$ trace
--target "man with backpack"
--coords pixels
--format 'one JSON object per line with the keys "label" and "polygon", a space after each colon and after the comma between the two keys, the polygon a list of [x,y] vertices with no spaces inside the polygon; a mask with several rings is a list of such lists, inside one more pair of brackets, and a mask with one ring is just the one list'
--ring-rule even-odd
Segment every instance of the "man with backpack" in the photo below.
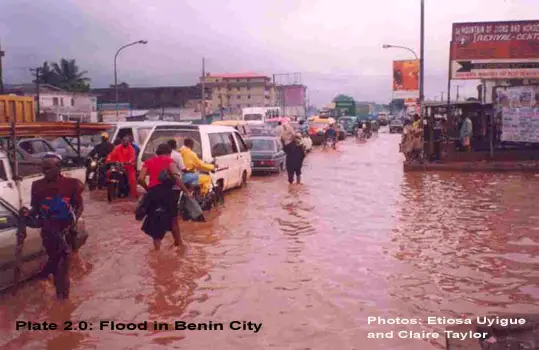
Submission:
{"label": "man with backpack", "polygon": [[56,293],[58,299],[68,299],[70,290],[69,269],[69,263],[72,246],[69,242],[73,235],[77,220],[83,213],[83,203],[82,194],[84,186],[78,179],[65,177],[61,173],[61,156],[54,154],[48,154],[43,158],[42,169],[45,178],[33,182],[31,189],[31,209],[22,208],[21,212],[26,218],[28,226],[41,228],[41,237],[48,256],[48,260],[40,275],[41,278],[47,279],[49,275],[53,274]]}

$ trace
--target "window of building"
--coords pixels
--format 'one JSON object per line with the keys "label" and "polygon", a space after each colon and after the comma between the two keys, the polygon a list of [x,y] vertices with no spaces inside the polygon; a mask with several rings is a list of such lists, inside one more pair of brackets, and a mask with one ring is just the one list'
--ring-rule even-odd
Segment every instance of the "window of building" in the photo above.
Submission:
{"label": "window of building", "polygon": [[248,95],[248,99],[251,99],[251,95]]}
{"label": "window of building", "polygon": [[75,105],[74,100],[75,99],[71,98],[71,106],[73,107]]}
{"label": "window of building", "polygon": [[237,108],[241,108],[241,105],[239,104],[237,104]]}
{"label": "window of building", "polygon": [[63,108],[64,104],[64,99],[63,96],[60,100],[60,106],[62,106]]}
{"label": "window of building", "polygon": [[57,97],[53,97],[53,104],[54,106],[58,106],[59,104],[59,99]]}
{"label": "window of building", "polygon": [[247,107],[251,107],[251,104],[247,104]]}

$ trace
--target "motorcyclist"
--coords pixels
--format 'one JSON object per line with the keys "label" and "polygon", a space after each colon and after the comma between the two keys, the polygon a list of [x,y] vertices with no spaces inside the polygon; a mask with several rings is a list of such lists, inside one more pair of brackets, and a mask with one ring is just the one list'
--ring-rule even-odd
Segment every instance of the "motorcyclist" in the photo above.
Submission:
{"label": "motorcyclist", "polygon": [[336,143],[337,139],[337,129],[336,124],[335,122],[331,122],[328,127],[326,131],[326,141],[331,140]]}
{"label": "motorcyclist", "polygon": [[136,155],[135,150],[131,143],[131,138],[129,135],[125,135],[122,139],[121,144],[115,147],[112,152],[108,155],[107,159],[107,163],[115,162],[119,162],[123,164],[126,174],[130,190],[130,193],[133,198],[138,198],[137,183],[135,165]]}
{"label": "motorcyclist", "polygon": [[[104,132],[101,135],[101,142],[98,144],[89,152],[88,157],[91,161],[96,156],[98,161],[106,159],[109,154],[114,150],[114,146],[109,140],[110,138],[108,133]],[[104,186],[105,182],[105,167],[101,167],[99,170],[99,185],[100,187]],[[87,177],[89,172],[89,167],[87,170]]]}
{"label": "motorcyclist", "polygon": [[200,174],[199,171],[203,171],[208,172],[213,171],[217,168],[217,165],[209,164],[202,161],[193,150],[194,144],[194,140],[190,138],[186,138],[184,141],[184,145],[178,150],[182,156],[184,166],[184,170],[182,178],[183,182],[188,185],[199,185],[201,193],[204,196],[208,194],[211,188],[211,179],[210,175],[204,174]]}

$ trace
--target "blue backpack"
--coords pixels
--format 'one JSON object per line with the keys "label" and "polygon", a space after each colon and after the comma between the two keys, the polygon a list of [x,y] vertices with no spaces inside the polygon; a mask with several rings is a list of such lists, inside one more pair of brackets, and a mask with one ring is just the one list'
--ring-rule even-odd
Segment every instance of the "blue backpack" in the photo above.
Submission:
{"label": "blue backpack", "polygon": [[74,214],[71,205],[63,199],[58,196],[52,197],[46,197],[42,202],[40,208],[40,217],[43,219],[52,219],[56,220],[65,221],[74,219]]}

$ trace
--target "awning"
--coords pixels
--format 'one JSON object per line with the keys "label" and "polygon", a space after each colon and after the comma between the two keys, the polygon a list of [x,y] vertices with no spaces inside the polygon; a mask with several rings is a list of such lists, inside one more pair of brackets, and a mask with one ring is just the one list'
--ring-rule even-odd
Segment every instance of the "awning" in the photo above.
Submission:
{"label": "awning", "polygon": [[[113,125],[97,123],[80,123],[80,124],[72,122],[41,122],[37,123],[22,123],[16,124],[16,128],[15,132],[17,137],[64,137],[76,137],[79,135],[96,135],[112,128]],[[0,123],[0,137],[7,137],[11,136],[11,124],[5,123]]]}

